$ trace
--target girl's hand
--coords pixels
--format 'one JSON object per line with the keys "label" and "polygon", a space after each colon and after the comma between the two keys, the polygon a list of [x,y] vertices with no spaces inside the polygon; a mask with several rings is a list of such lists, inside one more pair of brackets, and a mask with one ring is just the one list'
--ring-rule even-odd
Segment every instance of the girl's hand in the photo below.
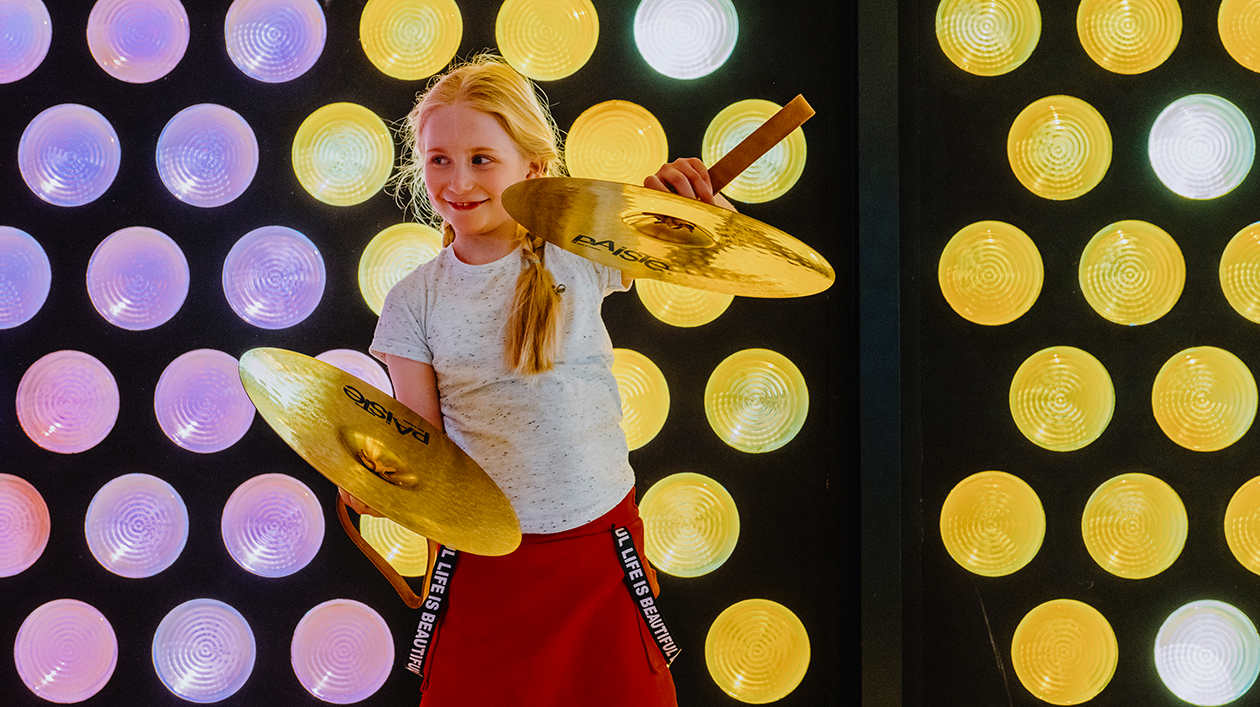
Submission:
{"label": "girl's hand", "polygon": [[708,170],[702,161],[697,158],[681,158],[664,165],[653,175],[644,179],[644,186],[648,188],[672,193],[722,207],[732,211],[737,211],[721,194],[714,192]]}

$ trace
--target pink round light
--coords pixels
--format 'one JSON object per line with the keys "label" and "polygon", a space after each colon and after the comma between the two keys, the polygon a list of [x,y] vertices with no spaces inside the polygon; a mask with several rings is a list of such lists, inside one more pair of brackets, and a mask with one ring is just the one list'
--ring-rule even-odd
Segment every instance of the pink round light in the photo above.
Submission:
{"label": "pink round light", "polygon": [[162,373],[155,392],[155,411],[161,430],[176,444],[193,452],[212,453],[229,448],[243,437],[253,422],[255,410],[240,380],[237,360],[227,353],[211,349],[198,349],[186,353],[175,359]]}
{"label": "pink round light", "polygon": [[156,155],[157,169],[164,184],[171,193],[182,201],[198,207],[217,207],[233,201],[247,190],[255,176],[259,161],[259,149],[256,137],[249,123],[236,111],[218,104],[198,104],[180,111],[167,123],[158,139]]}
{"label": "pink round light", "polygon": [[38,242],[26,232],[12,227],[0,226],[0,329],[12,328],[28,322],[43,306],[50,291],[51,281],[51,270],[49,258]]}
{"label": "pink round light", "polygon": [[113,233],[98,245],[89,262],[87,273],[88,293],[95,308],[108,322],[124,329],[136,331],[154,328],[170,320],[184,304],[189,288],[189,267],[183,252],[173,240],[157,230],[146,227],[129,227]]}
{"label": "pink round light", "polygon": [[14,576],[26,570],[37,561],[45,549],[50,536],[51,524],[48,506],[39,491],[25,479],[9,474],[0,474],[0,577]]}
{"label": "pink round light", "polygon": [[352,349],[333,349],[317,355],[317,359],[330,364],[374,386],[392,397],[393,393],[392,383],[387,373],[381,365],[368,355]]}
{"label": "pink round light", "polygon": [[282,329],[298,324],[312,313],[322,298],[326,277],[324,262],[317,248],[306,236],[291,228],[280,226],[265,226],[249,232],[234,245],[226,259],[223,271],[223,288],[230,306],[246,322],[265,329]]}
{"label": "pink round light", "polygon": [[37,361],[23,375],[16,394],[17,415],[23,431],[39,446],[58,453],[79,453],[96,446],[110,433],[117,419],[119,410],[119,391],[113,375],[106,366],[93,356],[78,351],[64,350],[48,354]]}
{"label": "pink round light", "polygon": [[321,547],[325,530],[324,516],[320,504],[310,489],[299,480],[284,474],[273,473],[256,476],[240,485],[226,503],[221,520],[221,531],[225,545],[235,561],[249,572],[266,577],[281,577],[291,575],[309,564]]}
{"label": "pink round light", "polygon": [[225,39],[229,55],[237,67],[248,76],[257,80],[270,83],[285,82],[299,77],[311,68],[321,55],[326,42],[327,26],[323,11],[317,0],[234,0],[228,11],[225,22]]}
{"label": "pink round light", "polygon": [[41,0],[7,0],[0,3],[0,69],[0,84],[10,83],[22,79],[34,71],[46,57],[51,44],[51,20],[46,7]]}
{"label": "pink round light", "polygon": [[18,674],[28,689],[41,698],[55,703],[74,703],[84,701],[99,692],[111,678],[117,663],[118,649],[116,635],[110,623],[98,609],[81,601],[61,598],[37,607],[23,622],[16,637],[14,656]]}
{"label": "pink round light", "polygon": [[94,59],[111,76],[130,83],[149,83],[166,75],[182,60],[189,42],[189,21],[185,9],[179,0],[97,0],[89,15],[87,35],[89,48]]}
{"label": "pink round light", "polygon": [[121,151],[117,134],[107,119],[93,108],[76,104],[61,104],[44,110],[31,121],[23,132],[18,149],[19,169],[26,184],[40,199],[59,206],[80,206],[96,200],[111,186],[119,170]]}

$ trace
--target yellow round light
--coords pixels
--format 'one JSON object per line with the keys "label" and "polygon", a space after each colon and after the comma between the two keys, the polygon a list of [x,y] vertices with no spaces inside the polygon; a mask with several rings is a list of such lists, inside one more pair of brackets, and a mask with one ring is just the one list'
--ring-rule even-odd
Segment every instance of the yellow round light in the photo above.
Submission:
{"label": "yellow round light", "polygon": [[668,146],[664,129],[653,114],[638,104],[622,100],[610,100],[595,105],[585,111],[576,119],[567,136],[565,147],[565,162],[572,177],[604,180],[639,185],[668,161]]}
{"label": "yellow round light", "polygon": [[1184,547],[1188,531],[1187,512],[1178,494],[1164,481],[1144,473],[1127,473],[1115,477],[1100,485],[1091,496],[1084,509],[1081,524],[1082,535],[1089,554],[1103,569],[1117,576],[1132,579],[1143,579],[1159,574],[1172,565]]}
{"label": "yellow round light", "polygon": [[1083,0],[1077,10],[1077,29],[1083,48],[1094,61],[1107,70],[1122,74],[1138,74],[1156,68],[1168,58],[1178,45],[1182,29],[1182,16],[1178,0]]}
{"label": "yellow round light", "polygon": [[733,499],[723,486],[711,478],[696,473],[677,473],[660,480],[645,493],[640,503],[640,512],[645,524],[645,554],[652,565],[663,572],[679,577],[695,577],[709,573],[721,566],[732,554],[737,543],[740,529],[739,515]]}
{"label": "yellow round light", "polygon": [[1260,323],[1260,223],[1254,223],[1239,231],[1226,247],[1222,255],[1219,268],[1219,277],[1223,292],[1228,302],[1240,315],[1253,322]]}
{"label": "yellow round light", "polygon": [[1181,446],[1198,451],[1215,451],[1230,446],[1247,432],[1255,418],[1257,407],[1257,386],[1252,374],[1246,365],[1232,353],[1212,346],[1200,346],[1183,350],[1168,360],[1157,373],[1152,392],[1152,404],[1156,421],[1168,437]]}
{"label": "yellow round light", "polygon": [[779,700],[791,693],[799,684],[807,671],[810,658],[809,638],[804,626],[794,613],[779,603],[762,599],[749,599],[729,607],[718,616],[707,633],[705,644],[706,663],[711,677],[726,694],[745,703],[764,704]]}
{"label": "yellow round light", "polygon": [[614,350],[614,360],[612,370],[617,383],[622,409],[621,427],[625,433],[628,448],[632,450],[643,446],[653,439],[662,428],[668,415],[670,402],[668,386],[659,368],[647,357],[636,351],[618,348]]}
{"label": "yellow round light", "polygon": [[1016,372],[1010,387],[1009,404],[1014,419],[1021,433],[1038,446],[1055,451],[1072,451],[1086,446],[1098,438],[1109,424],[1114,410],[1115,396],[1111,379],[1104,366],[1093,355],[1068,345],[1045,348],[1026,359]]}
{"label": "yellow round light", "polygon": [[937,9],[936,20],[936,34],[941,48],[950,61],[963,70],[981,76],[996,76],[1010,72],[1026,61],[1037,45],[1041,30],[1041,17],[1036,0],[942,0]]}
{"label": "yellow round light", "polygon": [[1158,226],[1139,220],[1125,220],[1110,225],[1100,230],[1085,247],[1079,264],[1078,277],[1082,292],[1090,306],[1099,314],[1110,321],[1126,325],[1140,325],[1155,321],[1170,311],[1182,294],[1186,277],[1186,267],[1181,251],[1171,236]]}
{"label": "yellow round light", "polygon": [[[722,191],[727,197],[746,203],[763,203],[780,197],[793,187],[802,175],[806,159],[806,141],[803,131],[798,127],[730,182]],[[781,109],[776,103],[759,99],[747,99],[735,103],[722,110],[710,123],[703,137],[701,153],[704,164],[713,165]]]}
{"label": "yellow round light", "polygon": [[976,574],[992,577],[1009,575],[1024,567],[1036,556],[1043,542],[1046,528],[1044,509],[1035,491],[1020,478],[1005,472],[991,470],[976,473],[959,482],[951,491],[942,507],[940,521],[941,536],[947,551],[958,564]]}
{"label": "yellow round light", "polygon": [[1035,243],[1020,229],[1010,224],[998,221],[981,221],[965,227],[953,236],[942,253],[938,268],[938,278],[943,295],[953,310],[967,320],[984,325],[1001,325],[1016,320],[1030,309],[1040,294],[1044,278],[1043,262]]}
{"label": "yellow round light", "polygon": [[733,354],[720,363],[710,376],[705,389],[705,411],[710,425],[722,440],[734,448],[751,453],[767,452],[780,448],[794,438],[803,426],[808,410],[808,391],[799,369],[783,355],[766,349],[748,349]]}
{"label": "yellow round light", "polygon": [[1076,198],[1090,191],[1101,182],[1109,167],[1112,155],[1112,138],[1106,121],[1094,107],[1081,99],[1069,96],[1057,95],[1039,99],[1028,106],[1017,116],[1008,134],[1007,149],[1009,162],[1016,177],[1031,192],[1046,199],[1063,200]]}
{"label": "yellow round light", "polygon": [[360,532],[364,539],[401,575],[407,577],[423,576],[427,570],[428,554],[428,546],[426,538],[386,518],[370,516],[360,516]]}
{"label": "yellow round light", "polygon": [[658,280],[641,278],[635,281],[634,287],[645,308],[655,317],[665,323],[679,327],[696,327],[713,321],[725,311],[734,300],[734,295],[710,292]]}
{"label": "yellow round light", "polygon": [[557,80],[571,75],[584,66],[593,53],[598,41],[599,25],[597,13],[590,0],[506,0],[499,10],[495,26],[497,43],[505,60],[522,74],[536,80]]}
{"label": "yellow round light", "polygon": [[1252,0],[1222,0],[1218,13],[1218,30],[1225,49],[1239,64],[1250,70],[1260,72],[1260,4]]}
{"label": "yellow round light", "polygon": [[415,223],[400,223],[385,229],[376,235],[364,250],[359,262],[358,277],[360,291],[365,301],[375,314],[380,315],[385,297],[394,286],[416,268],[436,257],[442,246],[442,234],[431,227]]}
{"label": "yellow round light", "polygon": [[1114,675],[1118,662],[1118,644],[1114,631],[1105,617],[1092,606],[1075,600],[1059,599],[1044,603],[1031,610],[1017,626],[1012,642],[1012,664],[1019,679],[1026,689],[1040,700],[1057,705],[1075,705],[1090,700],[1103,690]]}
{"label": "yellow round light", "polygon": [[368,0],[362,12],[360,24],[360,39],[366,54],[371,62],[386,75],[403,80],[415,80],[434,75],[453,59],[461,42],[463,26],[462,17],[455,0]]}
{"label": "yellow round light", "polygon": [[1260,575],[1260,477],[1255,477],[1241,486],[1232,497],[1225,512],[1224,527],[1227,544],[1235,557],[1247,570]]}
{"label": "yellow round light", "polygon": [[370,110],[358,104],[342,102],[323,106],[306,118],[295,135],[292,152],[293,166],[299,182],[316,199],[332,205],[347,206],[363,202],[381,190],[390,174],[394,158],[394,143],[391,133],[382,120]]}

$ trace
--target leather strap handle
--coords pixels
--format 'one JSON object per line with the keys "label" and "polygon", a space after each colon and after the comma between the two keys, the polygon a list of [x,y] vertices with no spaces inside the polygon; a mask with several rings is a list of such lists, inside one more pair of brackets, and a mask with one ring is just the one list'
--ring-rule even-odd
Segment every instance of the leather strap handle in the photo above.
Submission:
{"label": "leather strap handle", "polygon": [[816,113],[802,95],[798,95],[708,169],[714,194],[719,192],[752,164],[789,135]]}
{"label": "leather strap handle", "polygon": [[390,583],[408,607],[414,609],[421,607],[428,595],[438,549],[441,545],[428,538],[428,558],[424,580],[422,594],[417,595],[406,581],[383,556],[364,539],[349,518],[346,500],[339,489],[336,506],[339,520],[345,532],[359,549],[373,564]]}

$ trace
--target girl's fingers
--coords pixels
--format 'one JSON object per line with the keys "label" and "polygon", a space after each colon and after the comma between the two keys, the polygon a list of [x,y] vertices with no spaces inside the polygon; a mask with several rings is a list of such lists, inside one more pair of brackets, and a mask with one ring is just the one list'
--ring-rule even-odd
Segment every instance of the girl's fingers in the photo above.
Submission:
{"label": "girl's fingers", "polygon": [[681,158],[665,165],[655,174],[644,180],[645,187],[674,193],[687,198],[697,199],[703,202],[713,204],[714,195],[707,169],[698,158]]}

